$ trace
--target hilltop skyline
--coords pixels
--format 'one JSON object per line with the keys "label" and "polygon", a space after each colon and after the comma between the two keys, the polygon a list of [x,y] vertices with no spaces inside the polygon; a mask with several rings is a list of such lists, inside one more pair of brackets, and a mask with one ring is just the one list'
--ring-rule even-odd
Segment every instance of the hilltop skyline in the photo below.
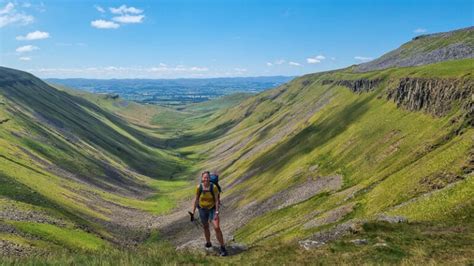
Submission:
{"label": "hilltop skyline", "polygon": [[25,70],[44,78],[195,78],[253,76],[293,76],[339,68],[368,61],[379,56],[416,36],[472,26],[472,3],[468,1],[391,1],[380,3],[372,1],[353,2],[341,1],[336,4],[329,1],[276,1],[271,4],[261,1],[231,1],[224,4],[214,1],[202,1],[200,6],[190,5],[190,1],[83,1],[76,3],[67,3],[63,1],[0,1],[1,56],[0,65]]}

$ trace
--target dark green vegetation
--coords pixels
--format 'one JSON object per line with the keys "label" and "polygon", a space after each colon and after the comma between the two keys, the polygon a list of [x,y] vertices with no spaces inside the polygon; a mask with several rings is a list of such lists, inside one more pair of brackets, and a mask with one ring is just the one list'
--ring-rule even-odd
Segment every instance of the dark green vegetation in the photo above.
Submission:
{"label": "dark green vegetation", "polygon": [[[396,68],[360,73],[351,68],[303,76],[281,86],[254,96],[234,95],[207,102],[172,109],[158,106],[142,105],[106,95],[97,95],[60,88],[56,89],[25,73],[8,69],[0,69],[0,121],[10,119],[0,125],[0,243],[8,252],[4,262],[72,264],[171,264],[175,263],[286,264],[290,262],[318,264],[468,264],[473,262],[474,225],[473,122],[474,59],[461,59],[414,67]],[[201,235],[188,222],[184,210],[171,211],[180,199],[190,201],[196,174],[203,169],[218,169],[221,173],[224,192],[223,226],[226,232],[250,247],[248,251],[223,259],[187,251],[175,251],[173,244],[182,244]],[[324,244],[306,250],[300,246],[300,239]],[[448,34],[467,42],[472,38],[472,30],[466,35]],[[16,246],[23,248],[22,255],[13,251]],[[402,222],[388,224],[385,220]]]}

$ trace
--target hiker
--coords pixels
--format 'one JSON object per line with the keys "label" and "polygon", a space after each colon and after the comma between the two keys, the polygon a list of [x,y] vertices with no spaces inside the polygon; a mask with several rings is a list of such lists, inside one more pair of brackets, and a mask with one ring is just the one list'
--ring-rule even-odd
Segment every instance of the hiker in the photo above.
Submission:
{"label": "hiker", "polygon": [[197,186],[196,190],[196,194],[195,198],[193,202],[192,213],[193,218],[197,207],[199,211],[199,216],[203,226],[206,241],[205,246],[207,248],[211,248],[212,246],[210,239],[209,221],[213,226],[215,231],[216,237],[220,245],[220,256],[226,256],[228,255],[227,251],[225,247],[224,240],[222,232],[220,228],[219,219],[219,189],[214,183],[210,182],[210,172],[206,171],[201,174],[201,183]]}

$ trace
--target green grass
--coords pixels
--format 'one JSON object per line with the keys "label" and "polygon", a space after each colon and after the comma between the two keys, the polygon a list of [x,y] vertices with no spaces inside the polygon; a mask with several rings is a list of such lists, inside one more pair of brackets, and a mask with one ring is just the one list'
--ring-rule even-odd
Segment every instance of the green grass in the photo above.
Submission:
{"label": "green grass", "polygon": [[[473,220],[472,213],[465,210],[467,208],[472,210],[474,205],[474,176],[467,176],[465,180],[461,181],[446,189],[434,192],[428,196],[420,198],[415,201],[390,211],[389,213],[395,215],[402,215],[412,220],[421,221],[454,220],[458,219],[465,220]],[[441,212],[442,216],[439,215]]]}
{"label": "green grass", "polygon": [[474,46],[474,38],[473,34],[471,29],[471,31],[461,31],[454,33],[453,32],[449,38],[436,37],[420,38],[404,45],[401,47],[404,49],[403,54],[406,57],[411,56],[416,53],[421,52],[428,52],[450,45],[450,44],[463,43],[470,46]]}
{"label": "green grass", "polygon": [[[304,106],[317,104],[308,100],[329,95],[330,101],[307,121],[298,122],[292,131],[277,142],[243,160],[238,160],[224,171],[230,182],[257,168],[265,166],[257,175],[231,188],[228,193],[244,193],[245,197],[238,203],[240,208],[253,201],[262,201],[287,188],[289,184],[297,184],[312,176],[340,174],[344,177],[343,190],[339,193],[329,196],[323,205],[329,209],[337,207],[353,188],[360,191],[352,200],[360,205],[356,217],[361,218],[368,217],[433,190],[419,182],[425,178],[446,173],[458,174],[464,164],[472,145],[473,132],[469,130],[458,136],[452,134],[463,122],[452,123],[452,118],[458,116],[460,111],[456,108],[445,117],[437,118],[425,113],[406,111],[381,98],[390,84],[390,80],[408,76],[429,77],[438,71],[444,73],[444,77],[456,78],[462,76],[471,77],[473,59],[416,67],[382,71],[366,74],[355,74],[343,72],[309,75],[294,81],[288,85],[288,89],[272,102],[296,101],[298,105],[288,104],[256,125],[263,112],[252,113],[231,130],[225,141],[236,139],[237,143],[251,137],[249,142],[225,160],[234,160],[251,151],[264,140],[281,131],[285,123],[274,123],[284,117],[304,110]],[[297,228],[308,218],[297,218],[286,210],[268,214],[253,220],[251,224],[240,229],[238,234],[246,241],[258,240],[266,236],[277,236],[288,241],[310,234]],[[345,79],[373,78],[384,77],[385,81],[376,91],[359,95],[353,94],[347,88],[320,86],[318,80],[338,78]],[[236,120],[238,115],[246,112],[245,108],[264,110],[273,104],[266,99],[268,92],[243,102],[238,108],[230,112]],[[445,216],[441,208],[431,208],[430,217],[440,219]],[[320,205],[299,211],[298,216],[303,217],[315,208],[320,210]],[[464,198],[458,195],[451,205],[456,207]],[[319,165],[317,173],[310,173],[308,168],[313,165]],[[473,193],[471,188],[467,188],[461,195],[469,195]],[[307,88],[300,87],[304,80],[309,80]],[[216,147],[225,142],[214,141]],[[263,137],[257,132],[266,132]]]}
{"label": "green grass", "polygon": [[[473,59],[415,67],[394,69],[358,74],[348,69],[332,72],[307,75],[275,89],[254,96],[236,95],[176,109],[146,106],[88,95],[69,94],[65,91],[57,91],[36,80],[7,88],[1,92],[9,110],[0,105],[0,117],[16,115],[7,128],[0,124],[0,183],[0,197],[51,211],[52,216],[67,219],[67,227],[25,222],[8,221],[21,231],[53,245],[64,245],[68,250],[34,258],[41,263],[64,264],[185,264],[218,263],[240,264],[257,263],[285,264],[289,262],[324,264],[384,264],[469,263],[472,231],[467,228],[472,222],[473,178],[462,171],[471,152],[474,131],[464,123],[459,103],[444,117],[436,117],[428,113],[407,111],[386,100],[386,92],[400,78],[411,77],[461,79],[473,80]],[[134,250],[120,250],[99,237],[107,236],[107,231],[96,223],[89,224],[82,219],[108,221],[108,210],[100,206],[92,207],[87,204],[89,194],[122,206],[158,214],[168,213],[177,206],[178,201],[192,196],[195,177],[202,169],[220,169],[225,197],[243,196],[232,208],[244,208],[250,202],[261,202],[294,185],[326,175],[342,175],[343,186],[335,192],[325,191],[303,202],[257,216],[236,232],[237,240],[253,245],[249,252],[226,259],[177,252],[162,240],[159,232],[153,232],[148,242]],[[349,242],[351,236],[313,251],[304,251],[297,247],[296,241],[351,218],[370,219],[380,213],[405,216],[414,223],[397,225],[370,222],[358,237],[368,238],[369,246],[355,246]],[[322,85],[322,80],[353,79],[383,79],[379,87],[369,93],[355,94],[342,86]],[[337,222],[309,229],[303,225],[312,219],[326,217],[333,209],[348,204],[355,208]],[[75,175],[86,184],[62,176],[47,168],[46,164],[53,164]],[[84,224],[93,229],[91,233],[78,229]],[[240,178],[256,169],[255,175],[245,180]],[[373,247],[379,241],[387,243],[389,247]],[[11,75],[0,77],[4,83],[12,79]],[[44,121],[36,116],[32,109],[48,119]],[[237,180],[243,181],[231,188],[226,186]],[[29,97],[35,87],[38,97]],[[451,247],[447,246],[450,241],[457,242]],[[432,232],[439,229],[442,233],[438,235]],[[317,170],[308,170],[317,165]]]}
{"label": "green grass", "polygon": [[149,185],[157,192],[143,200],[118,196],[113,194],[103,192],[103,198],[111,201],[122,206],[135,208],[155,214],[163,214],[167,213],[176,207],[178,202],[182,199],[182,192],[189,189],[189,182],[185,181],[176,181],[154,180],[150,180]]}
{"label": "green grass", "polygon": [[[474,236],[472,229],[472,224],[457,225],[421,223],[406,224],[369,223],[363,226],[362,231],[356,234],[346,236],[336,241],[312,250],[305,250],[299,247],[297,243],[288,243],[274,242],[270,245],[257,245],[242,253],[224,258],[201,255],[197,253],[183,252],[177,252],[174,247],[164,242],[150,243],[135,250],[110,250],[106,252],[91,251],[86,253],[82,252],[71,253],[66,250],[35,257],[31,259],[11,258],[0,258],[4,265],[15,263],[26,265],[39,264],[58,265],[71,264],[104,265],[151,265],[199,264],[240,265],[244,264],[269,265],[281,265],[286,264],[290,261],[295,264],[328,265],[353,265],[368,264],[372,265],[389,264],[418,265],[437,264],[463,265],[472,263]],[[356,245],[350,242],[354,239],[367,239],[368,245]],[[379,243],[385,243],[385,246],[375,246]]]}
{"label": "green grass", "polygon": [[28,222],[9,222],[19,230],[23,232],[64,247],[73,250],[105,251],[111,244],[95,235],[88,233],[78,229],[68,228],[64,228],[48,224]]}

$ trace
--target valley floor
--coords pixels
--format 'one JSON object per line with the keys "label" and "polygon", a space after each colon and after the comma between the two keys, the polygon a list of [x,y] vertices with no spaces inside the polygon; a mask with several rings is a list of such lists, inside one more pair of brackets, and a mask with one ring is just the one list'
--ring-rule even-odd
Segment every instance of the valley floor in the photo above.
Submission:
{"label": "valley floor", "polygon": [[[10,82],[12,69],[0,79],[3,84],[0,100],[0,117],[13,118],[0,126],[0,264],[87,264],[110,265],[189,264],[358,264],[451,264],[462,265],[474,263],[474,154],[472,118],[473,63],[470,59],[409,68],[397,68],[365,73],[355,73],[348,69],[299,77],[291,82],[255,96],[239,95],[174,109],[133,103],[119,99],[54,88],[23,73],[17,74],[22,82]],[[203,250],[204,239],[200,228],[189,221],[188,213],[200,171],[221,169],[223,191],[222,227],[232,256],[220,258],[212,251]],[[405,91],[417,90],[424,98]],[[455,99],[448,105],[439,99]],[[38,97],[26,97],[34,92]]]}

